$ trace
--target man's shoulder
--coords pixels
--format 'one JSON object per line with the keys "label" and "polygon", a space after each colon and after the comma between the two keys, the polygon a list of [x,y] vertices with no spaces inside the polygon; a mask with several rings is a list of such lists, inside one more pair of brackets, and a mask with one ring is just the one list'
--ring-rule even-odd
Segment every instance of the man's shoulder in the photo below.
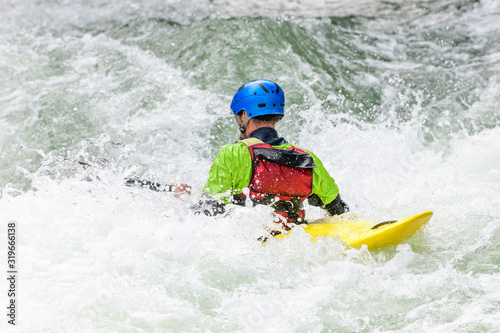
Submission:
{"label": "man's shoulder", "polygon": [[239,165],[244,162],[251,158],[250,153],[246,145],[243,142],[239,141],[234,143],[223,145],[220,149],[218,153],[215,161],[219,164],[223,164],[227,166],[232,165]]}
{"label": "man's shoulder", "polygon": [[244,142],[240,140],[236,142],[224,145],[220,148],[219,154],[233,154],[237,152],[242,151],[248,150],[247,147]]}

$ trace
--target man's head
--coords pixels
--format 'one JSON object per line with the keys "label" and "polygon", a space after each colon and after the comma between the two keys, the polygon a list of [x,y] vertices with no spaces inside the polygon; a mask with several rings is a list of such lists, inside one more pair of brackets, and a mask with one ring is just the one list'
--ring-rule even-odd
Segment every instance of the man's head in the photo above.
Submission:
{"label": "man's head", "polygon": [[250,119],[253,119],[254,124],[261,122],[269,122],[273,124],[279,120],[284,116],[285,97],[283,91],[280,86],[273,82],[268,80],[255,80],[242,85],[234,96],[231,105],[231,109],[240,128],[240,133],[243,139],[246,137],[245,130]]}

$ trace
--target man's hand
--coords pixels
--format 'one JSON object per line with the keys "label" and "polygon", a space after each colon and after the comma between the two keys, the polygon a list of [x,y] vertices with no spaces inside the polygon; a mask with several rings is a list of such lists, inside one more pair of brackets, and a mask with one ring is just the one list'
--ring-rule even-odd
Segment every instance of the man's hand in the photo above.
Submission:
{"label": "man's hand", "polygon": [[174,197],[178,199],[182,199],[182,195],[187,194],[187,195],[191,194],[191,186],[188,185],[184,183],[178,184],[171,183],[172,189],[173,194],[174,192]]}

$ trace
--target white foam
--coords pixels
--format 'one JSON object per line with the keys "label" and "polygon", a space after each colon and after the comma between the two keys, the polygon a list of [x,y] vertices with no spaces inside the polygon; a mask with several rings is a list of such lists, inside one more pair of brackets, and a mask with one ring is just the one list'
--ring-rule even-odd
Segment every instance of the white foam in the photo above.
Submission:
{"label": "white foam", "polygon": [[[385,66],[386,78],[363,72],[357,78],[363,88],[380,87],[385,118],[368,124],[352,113],[338,114],[322,105],[326,102],[344,104],[346,97],[333,91],[323,98],[314,89],[328,75],[295,53],[290,45],[283,52],[294,65],[282,79],[290,84],[290,94],[302,92],[305,104],[287,109],[294,115],[277,126],[282,134],[317,153],[338,183],[342,196],[355,212],[375,220],[389,220],[433,209],[434,215],[424,232],[397,246],[381,250],[347,249],[333,239],[321,239],[314,243],[301,228],[282,240],[269,239],[264,246],[257,240],[274,221],[269,208],[233,207],[227,215],[214,217],[195,215],[188,207],[197,200],[213,158],[214,137],[232,118],[207,135],[206,130],[228,113],[228,96],[199,86],[185,69],[175,67],[151,52],[108,33],[100,33],[102,27],[112,29],[139,21],[160,18],[188,26],[201,20],[243,15],[337,16],[355,14],[359,19],[358,29],[392,30],[361,50],[393,58],[402,37],[393,24],[413,18],[412,28],[442,27],[452,16],[465,21],[460,33],[478,40],[478,50],[495,38],[498,1],[483,1],[464,14],[448,0],[427,4],[445,9],[421,16],[429,10],[409,0],[383,4],[377,1],[259,2],[237,2],[188,3],[177,1],[149,1],[141,3],[142,11],[134,1],[100,3],[89,1],[60,5],[51,1],[3,2],[0,65],[10,79],[0,82],[0,127],[3,170],[9,178],[26,176],[32,180],[32,190],[3,189],[0,201],[0,223],[17,222],[19,253],[19,328],[23,331],[354,331],[455,331],[494,330],[500,321],[498,264],[493,261],[498,250],[500,187],[500,133],[495,114],[498,103],[498,80],[496,76],[477,84],[466,113],[461,118],[449,110],[433,120],[446,132],[454,122],[491,119],[490,123],[456,133],[445,132],[446,139],[426,140],[421,126],[429,114],[420,91],[400,89],[401,79],[392,74],[412,70],[416,67],[406,58],[397,61],[367,60],[367,66]],[[193,197],[179,201],[169,194],[125,187],[122,178],[133,173],[165,183],[183,181],[193,186]],[[494,47],[478,63],[452,70],[465,70],[464,77],[473,79],[482,74],[481,65],[494,72],[499,67]],[[328,19],[284,18],[308,31],[328,23]],[[41,112],[53,112],[42,133],[22,132],[40,121]],[[395,117],[399,107],[407,108],[411,119],[404,123]],[[45,148],[39,143],[60,128],[61,142],[48,140]],[[96,165],[85,171],[74,162],[82,158]],[[410,14],[399,16],[389,7],[398,5]],[[93,124],[81,138],[77,129],[88,122]],[[0,228],[0,245],[5,248],[6,228]],[[37,173],[24,164],[31,157]],[[136,43],[149,32],[137,31]],[[372,20],[361,18],[375,13],[382,15]],[[6,291],[6,279],[1,279],[0,292]],[[311,216],[320,217],[324,212],[318,209]],[[301,122],[300,133],[293,121]],[[122,146],[112,143],[123,138]],[[460,53],[456,59],[467,61]]]}

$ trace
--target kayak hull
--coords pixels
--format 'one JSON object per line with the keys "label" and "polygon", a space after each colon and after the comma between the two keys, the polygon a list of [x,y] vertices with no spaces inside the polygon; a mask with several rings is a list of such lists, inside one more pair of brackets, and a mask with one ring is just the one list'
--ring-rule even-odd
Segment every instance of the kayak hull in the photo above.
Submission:
{"label": "kayak hull", "polygon": [[[363,245],[367,245],[368,249],[375,249],[398,244],[414,235],[418,230],[422,229],[432,216],[434,212],[428,211],[410,217],[379,223],[379,222],[364,220],[355,220],[339,217],[328,217],[314,221],[306,225],[300,225],[311,237],[314,242],[319,237],[332,237],[351,247],[359,248]],[[276,236],[280,238],[286,237],[283,235]]]}

